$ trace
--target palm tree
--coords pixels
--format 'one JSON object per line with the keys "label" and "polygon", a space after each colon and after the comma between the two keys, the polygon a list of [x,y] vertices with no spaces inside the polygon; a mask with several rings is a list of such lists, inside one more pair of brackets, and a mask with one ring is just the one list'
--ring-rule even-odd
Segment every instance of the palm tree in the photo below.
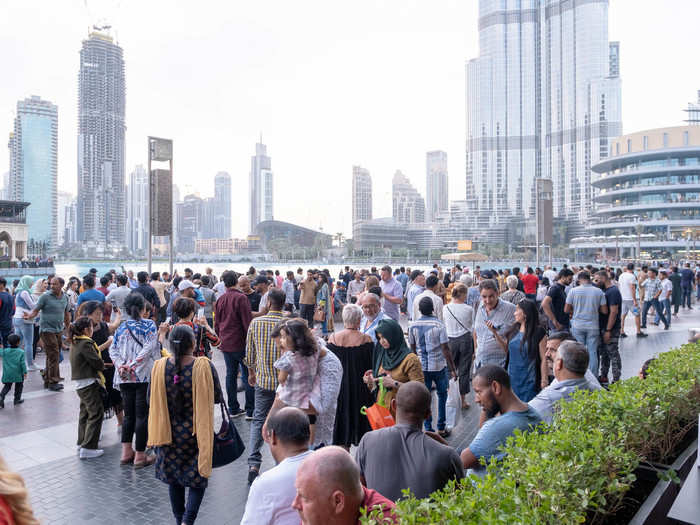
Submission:
{"label": "palm tree", "polygon": [[342,232],[337,232],[333,237],[334,240],[337,241],[338,244],[337,245],[338,247],[342,247],[344,236]]}

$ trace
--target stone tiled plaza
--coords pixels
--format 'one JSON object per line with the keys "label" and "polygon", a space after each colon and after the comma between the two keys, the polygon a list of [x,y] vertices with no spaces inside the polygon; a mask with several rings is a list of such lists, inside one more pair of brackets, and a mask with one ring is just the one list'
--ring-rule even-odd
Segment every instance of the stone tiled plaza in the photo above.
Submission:
{"label": "stone tiled plaza", "polygon": [[[104,457],[83,462],[77,457],[75,444],[79,401],[70,380],[66,380],[65,391],[56,393],[43,389],[39,372],[30,372],[25,387],[25,404],[14,406],[10,401],[0,413],[0,451],[12,468],[20,472],[27,482],[33,507],[42,523],[54,525],[71,524],[167,524],[173,522],[166,485],[155,479],[153,467],[137,470],[131,466],[119,466],[120,447],[115,418],[104,421],[100,445],[105,451]],[[245,455],[229,466],[214,470],[197,520],[205,524],[216,523],[237,524],[242,516],[247,496],[247,468]],[[699,310],[682,310],[668,332],[650,325],[647,339],[638,339],[633,335],[621,340],[621,352],[624,378],[635,375],[646,359],[688,341],[688,329],[700,326]],[[477,431],[479,408],[473,402],[471,408],[463,412],[461,421],[449,439],[451,445],[459,449],[467,446]],[[244,441],[248,443],[250,422],[237,418],[236,425]],[[274,462],[265,448],[263,454],[263,470],[270,468]],[[225,370],[223,359],[218,353],[213,360],[222,377]],[[61,365],[62,376],[70,378],[69,364],[66,358]],[[634,334],[633,320],[628,318],[626,328],[628,334]],[[43,363],[44,355],[39,353],[38,362]]]}

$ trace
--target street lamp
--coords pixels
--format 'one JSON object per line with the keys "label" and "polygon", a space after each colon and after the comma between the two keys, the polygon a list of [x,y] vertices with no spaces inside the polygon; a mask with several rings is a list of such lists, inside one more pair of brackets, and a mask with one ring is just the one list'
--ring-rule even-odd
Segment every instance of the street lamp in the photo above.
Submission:
{"label": "street lamp", "polygon": [[641,246],[640,239],[643,228],[642,223],[641,225],[638,218],[635,224],[635,231],[637,235],[637,258],[640,265],[641,263]]}

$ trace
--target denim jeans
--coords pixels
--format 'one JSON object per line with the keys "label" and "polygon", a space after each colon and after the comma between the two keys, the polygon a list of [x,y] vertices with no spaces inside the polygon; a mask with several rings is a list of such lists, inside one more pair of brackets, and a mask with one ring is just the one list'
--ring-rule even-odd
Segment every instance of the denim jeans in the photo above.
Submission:
{"label": "denim jeans", "polygon": [[34,349],[33,351],[34,333],[34,323],[25,323],[22,319],[14,318],[13,321],[15,332],[21,339],[20,344],[24,349],[27,367],[33,366]]}
{"label": "denim jeans", "polygon": [[690,308],[691,306],[692,290],[692,286],[687,286],[689,287],[682,287],[682,298],[681,305],[685,307]]}
{"label": "denim jeans", "polygon": [[652,305],[659,316],[660,314],[660,320],[662,320],[665,327],[668,327],[670,324],[662,310],[662,308],[658,299],[653,299],[648,301],[644,301],[641,317],[641,328],[646,328],[646,324],[648,311]]}
{"label": "denim jeans", "polygon": [[[439,431],[445,429],[446,413],[446,402],[447,400],[449,381],[446,367],[441,370],[432,372],[424,371],[425,384],[430,392],[433,382],[435,383],[438,399],[438,417],[437,428]],[[425,430],[432,430],[432,422],[433,420],[432,415],[425,420],[424,424]]]}
{"label": "denim jeans", "polygon": [[240,409],[240,405],[237,396],[237,378],[239,365],[241,369],[241,378],[245,386],[245,411],[248,416],[253,415],[254,405],[254,389],[248,384],[248,368],[243,364],[244,352],[223,352],[226,366],[226,385],[228,408],[231,413],[237,413]]}
{"label": "denim jeans", "polygon": [[169,493],[172,509],[177,525],[185,524],[190,525],[194,524],[205,493],[206,488],[197,488],[189,487],[189,493],[187,499],[185,497],[185,487],[178,484],[169,484]]}
{"label": "denim jeans", "polygon": [[252,424],[251,422],[250,433],[248,466],[260,469],[262,461],[262,456],[260,450],[264,442],[262,435],[262,428],[265,421],[274,401],[276,393],[274,390],[269,390],[256,386],[255,389],[255,405]]}
{"label": "denim jeans", "polygon": [[138,452],[144,452],[146,448],[147,438],[147,432],[148,410],[147,401],[148,383],[123,383],[119,385],[122,397],[124,414],[123,419],[121,443],[131,443],[135,434],[135,450]]}
{"label": "denim jeans", "polygon": [[598,378],[598,349],[600,342],[600,333],[599,329],[582,329],[572,328],[572,334],[577,341],[586,346],[589,354],[589,370]]}
{"label": "denim jeans", "polygon": [[660,312],[662,312],[668,321],[669,326],[670,324],[672,315],[671,314],[671,308],[670,299],[659,300],[660,308],[656,312],[654,322],[658,325],[660,318]]}

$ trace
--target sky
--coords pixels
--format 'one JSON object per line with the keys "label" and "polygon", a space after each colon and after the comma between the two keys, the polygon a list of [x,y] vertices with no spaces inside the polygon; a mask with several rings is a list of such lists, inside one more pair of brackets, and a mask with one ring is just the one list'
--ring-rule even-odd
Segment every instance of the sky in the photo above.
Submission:
{"label": "sky", "polygon": [[[202,197],[213,195],[213,179],[218,170],[231,173],[233,185],[233,236],[247,235],[249,160],[262,133],[275,175],[274,219],[351,235],[351,177],[353,164],[369,169],[374,181],[374,217],[391,216],[391,178],[398,168],[425,194],[425,153],[437,149],[447,151],[450,201],[465,198],[465,62],[478,55],[478,0],[355,0],[265,0],[251,1],[117,0],[0,0],[0,138],[11,132],[17,101],[34,94],[59,105],[59,191],[76,192],[77,79],[81,44],[92,24],[108,21],[124,51],[126,75],[126,174],[147,160],[146,136],[151,135],[174,139],[174,178],[182,193],[199,192]],[[682,124],[683,110],[700,88],[700,68],[695,67],[695,52],[700,46],[696,20],[700,17],[698,0],[610,0],[609,39],[621,41],[623,132]],[[0,174],[10,169],[5,137],[0,148]]]}

